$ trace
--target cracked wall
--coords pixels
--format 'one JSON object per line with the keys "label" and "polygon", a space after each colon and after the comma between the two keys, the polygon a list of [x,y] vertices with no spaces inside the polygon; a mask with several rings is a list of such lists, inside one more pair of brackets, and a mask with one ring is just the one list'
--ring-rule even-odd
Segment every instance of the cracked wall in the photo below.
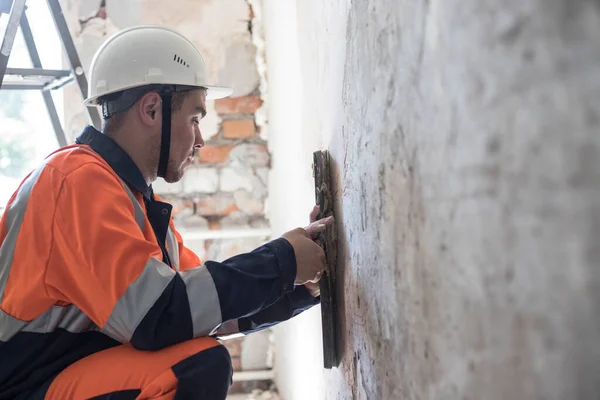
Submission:
{"label": "cracked wall", "polygon": [[[600,3],[591,0],[425,1],[383,0],[327,2],[304,0],[285,6],[275,0],[264,0],[273,10],[267,22],[267,45],[287,52],[283,61],[269,55],[271,98],[270,138],[273,149],[272,209],[287,206],[287,215],[274,213],[272,225],[284,229],[291,219],[301,221],[312,199],[311,153],[328,147],[334,160],[339,241],[340,347],[342,358],[339,368],[321,373],[318,310],[278,330],[279,381],[285,399],[321,398],[305,396],[310,385],[322,388],[328,399],[596,399],[600,397],[599,307],[600,263]],[[300,98],[291,104],[299,116],[278,106],[284,98]],[[278,37],[284,35],[298,46],[288,51]],[[286,130],[282,115],[300,126]],[[287,180],[296,183],[289,193],[281,189]],[[288,81],[285,91],[275,86]]]}

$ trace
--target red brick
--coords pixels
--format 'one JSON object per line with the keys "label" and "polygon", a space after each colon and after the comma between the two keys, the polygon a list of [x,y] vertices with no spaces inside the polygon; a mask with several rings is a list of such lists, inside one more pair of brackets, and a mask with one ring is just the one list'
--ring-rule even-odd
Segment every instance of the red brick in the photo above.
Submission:
{"label": "red brick", "polygon": [[245,190],[239,190],[234,193],[234,198],[238,209],[247,214],[261,214],[264,210],[264,198],[254,195],[250,193]]}
{"label": "red brick", "polygon": [[235,381],[237,382],[233,382],[229,389],[228,394],[244,394],[248,393],[248,392],[245,387],[245,386],[248,382],[240,381]]}
{"label": "red brick", "polygon": [[256,131],[254,120],[247,119],[245,120],[226,120],[222,122],[222,130],[224,138],[233,139],[240,139],[247,138],[251,137],[255,135]]}
{"label": "red brick", "polygon": [[209,229],[212,230],[217,230],[221,229],[221,225],[220,221],[216,220],[209,220]]}
{"label": "red brick", "polygon": [[230,353],[231,357],[237,357],[241,356],[241,349],[242,343],[244,338],[238,338],[234,339],[224,340],[222,343]]}
{"label": "red brick", "polygon": [[241,371],[241,358],[238,356],[231,358],[232,366],[233,370],[236,371]]}
{"label": "red brick", "polygon": [[241,97],[232,97],[215,100],[215,108],[217,113],[222,115],[225,114],[236,114],[240,113],[249,114],[254,113],[263,103],[262,99],[257,96],[245,96]]}
{"label": "red brick", "polygon": [[175,217],[185,209],[191,209],[195,206],[194,205],[193,201],[185,199],[165,199],[173,206],[172,215],[174,217]]}
{"label": "red brick", "polygon": [[200,197],[196,202],[196,212],[202,216],[226,216],[239,209],[238,208],[232,195],[226,194],[215,194],[213,195],[208,195]]}
{"label": "red brick", "polygon": [[220,146],[218,145],[205,145],[198,153],[198,159],[200,163],[211,164],[218,164],[223,163],[226,161],[233,146],[229,145]]}

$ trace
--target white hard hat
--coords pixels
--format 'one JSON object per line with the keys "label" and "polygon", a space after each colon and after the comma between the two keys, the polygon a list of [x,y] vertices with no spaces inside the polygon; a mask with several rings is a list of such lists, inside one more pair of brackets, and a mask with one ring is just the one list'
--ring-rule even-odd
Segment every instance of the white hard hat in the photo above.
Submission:
{"label": "white hard hat", "polygon": [[192,87],[203,87],[207,89],[207,99],[216,99],[229,96],[232,92],[231,88],[210,85],[207,79],[206,65],[200,53],[190,41],[180,34],[170,29],[164,27],[143,25],[125,29],[118,32],[105,41],[95,54],[91,64],[89,74],[88,97],[84,100],[85,105],[98,105],[98,98],[102,96],[141,86],[152,85],[178,85]]}

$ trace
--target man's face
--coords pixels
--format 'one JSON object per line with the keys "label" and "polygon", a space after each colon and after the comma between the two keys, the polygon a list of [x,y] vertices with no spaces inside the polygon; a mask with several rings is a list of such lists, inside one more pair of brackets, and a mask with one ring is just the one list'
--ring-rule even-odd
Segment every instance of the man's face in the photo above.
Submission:
{"label": "man's face", "polygon": [[193,164],[197,150],[205,145],[200,131],[199,122],[206,114],[206,91],[198,89],[186,93],[181,107],[176,111],[172,113],[171,140],[169,160],[165,178],[165,182],[177,182],[182,178],[186,168]]}

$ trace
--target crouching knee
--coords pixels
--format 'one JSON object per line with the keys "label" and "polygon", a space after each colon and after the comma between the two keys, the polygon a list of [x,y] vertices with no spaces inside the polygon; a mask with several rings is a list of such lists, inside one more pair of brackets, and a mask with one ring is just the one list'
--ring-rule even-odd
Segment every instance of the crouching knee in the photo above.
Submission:
{"label": "crouching knee", "polygon": [[225,347],[218,343],[208,348],[204,348],[171,367],[178,381],[175,399],[180,398],[225,399],[228,391],[232,383],[232,376],[233,372],[230,354]]}

